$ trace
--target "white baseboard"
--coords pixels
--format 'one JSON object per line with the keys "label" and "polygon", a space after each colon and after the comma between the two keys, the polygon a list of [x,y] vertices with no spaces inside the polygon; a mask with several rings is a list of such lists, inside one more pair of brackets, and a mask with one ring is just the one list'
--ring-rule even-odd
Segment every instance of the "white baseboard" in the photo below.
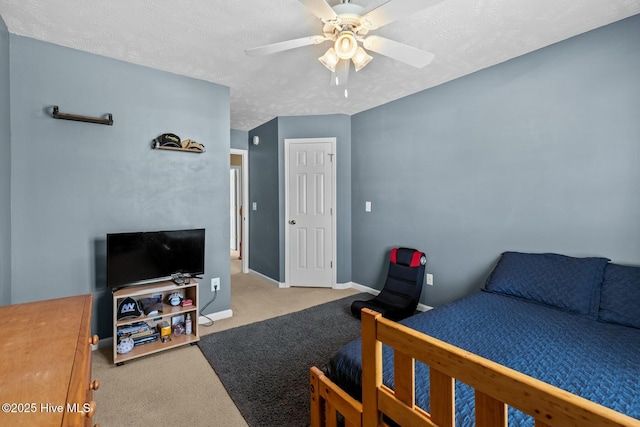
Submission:
{"label": "white baseboard", "polygon": [[[249,273],[250,273],[270,283],[279,288],[288,288],[290,287],[287,283],[283,282],[279,282],[254,270],[249,269]],[[352,288],[354,284],[353,282],[346,282],[344,283],[338,283],[333,286],[332,285],[332,289],[339,290],[343,290]],[[375,291],[378,292],[380,291]]]}
{"label": "white baseboard", "polygon": [[249,269],[249,273],[250,273],[280,288],[286,288],[290,287],[285,283],[274,280],[274,279],[256,271],[251,269]]}
{"label": "white baseboard", "polygon": [[338,283],[333,286],[332,289],[339,290],[343,290],[352,288],[352,286],[353,282],[347,282],[345,283]]}
{"label": "white baseboard", "polygon": [[433,307],[420,303],[419,303],[417,307],[417,310],[422,312],[431,310]]}
{"label": "white baseboard", "polygon": [[98,344],[96,345],[91,344],[92,350],[93,351],[97,351],[95,350],[101,349],[108,346],[112,346],[113,344],[113,337],[109,337],[107,338],[99,339]]}
{"label": "white baseboard", "polygon": [[[377,296],[380,292],[381,291],[367,286],[365,286],[354,282],[350,282],[351,286],[351,288],[355,289],[361,292],[364,292]],[[427,311],[432,309],[433,307],[420,303],[419,303],[417,307],[418,312],[419,311]]]}
{"label": "white baseboard", "polygon": [[352,288],[361,292],[365,292],[375,296],[377,296],[380,292],[381,291],[370,287],[359,284],[354,282],[350,282]]}
{"label": "white baseboard", "polygon": [[198,324],[206,324],[212,321],[216,321],[232,317],[233,313],[231,309],[229,309],[205,315],[208,317],[200,315],[198,319]]}

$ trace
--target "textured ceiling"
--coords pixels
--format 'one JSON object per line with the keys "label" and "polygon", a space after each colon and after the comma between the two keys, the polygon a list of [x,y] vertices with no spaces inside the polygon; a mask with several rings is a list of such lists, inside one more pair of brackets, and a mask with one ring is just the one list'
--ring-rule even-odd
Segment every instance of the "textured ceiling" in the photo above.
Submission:
{"label": "textured ceiling", "polygon": [[[308,46],[263,57],[249,57],[244,54],[245,49],[321,33],[322,23],[297,0],[109,0],[0,0],[0,13],[11,33],[229,86],[231,93],[231,128],[249,130],[277,116],[321,114],[354,114],[476,71],[640,12],[640,0],[448,0],[371,32],[436,54],[432,65],[418,69],[373,53],[373,60],[366,68],[349,76],[349,98],[344,98],[341,91],[329,85],[330,72],[316,60],[331,44]],[[386,0],[351,0],[369,11]],[[328,0],[332,6],[340,0]]]}

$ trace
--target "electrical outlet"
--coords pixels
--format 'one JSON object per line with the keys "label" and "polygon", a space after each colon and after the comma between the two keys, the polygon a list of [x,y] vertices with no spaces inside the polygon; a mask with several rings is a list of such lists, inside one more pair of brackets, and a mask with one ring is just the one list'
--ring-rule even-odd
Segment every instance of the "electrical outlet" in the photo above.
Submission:
{"label": "electrical outlet", "polygon": [[433,286],[433,275],[427,273],[426,276],[426,284],[430,286]]}
{"label": "electrical outlet", "polygon": [[211,292],[220,290],[220,278],[218,277],[216,278],[212,278],[211,281]]}

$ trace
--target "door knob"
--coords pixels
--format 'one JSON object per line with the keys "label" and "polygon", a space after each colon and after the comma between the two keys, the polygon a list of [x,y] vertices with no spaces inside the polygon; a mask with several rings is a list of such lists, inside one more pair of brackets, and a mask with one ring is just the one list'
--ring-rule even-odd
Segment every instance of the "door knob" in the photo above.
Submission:
{"label": "door knob", "polygon": [[290,219],[289,224],[294,225],[296,224],[296,221],[295,220],[291,220]]}

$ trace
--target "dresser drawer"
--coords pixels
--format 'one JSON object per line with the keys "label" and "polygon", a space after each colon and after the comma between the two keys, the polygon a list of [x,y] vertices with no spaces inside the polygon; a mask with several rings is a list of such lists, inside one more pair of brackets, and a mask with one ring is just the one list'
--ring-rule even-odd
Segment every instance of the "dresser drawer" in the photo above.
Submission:
{"label": "dresser drawer", "polygon": [[0,350],[4,356],[0,362],[0,401],[15,405],[15,411],[0,412],[0,425],[23,426],[91,426],[91,415],[95,410],[91,374],[92,338],[90,334],[93,295],[78,296],[0,307],[0,317],[4,322],[3,335],[0,339]]}

